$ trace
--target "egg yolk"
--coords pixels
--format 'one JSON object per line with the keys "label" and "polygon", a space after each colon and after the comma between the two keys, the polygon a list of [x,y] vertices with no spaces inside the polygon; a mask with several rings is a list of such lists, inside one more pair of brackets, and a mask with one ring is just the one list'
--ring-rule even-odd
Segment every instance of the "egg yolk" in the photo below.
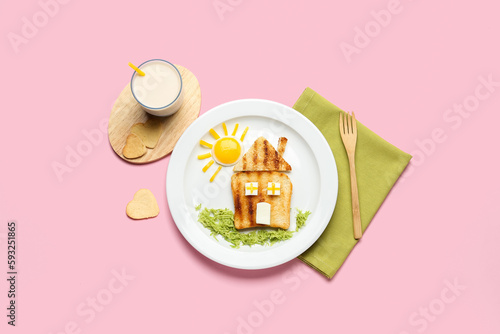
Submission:
{"label": "egg yolk", "polygon": [[241,146],[235,138],[225,137],[218,140],[215,144],[213,150],[214,156],[219,163],[230,165],[230,164],[234,164],[238,161],[241,154]]}

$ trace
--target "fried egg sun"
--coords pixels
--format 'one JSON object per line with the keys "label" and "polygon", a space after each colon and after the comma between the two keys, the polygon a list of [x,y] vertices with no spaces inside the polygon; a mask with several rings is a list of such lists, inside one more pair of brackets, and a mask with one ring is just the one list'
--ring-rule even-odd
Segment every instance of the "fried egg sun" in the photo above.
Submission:
{"label": "fried egg sun", "polygon": [[219,166],[210,179],[210,182],[212,182],[222,167],[227,167],[235,165],[241,158],[244,152],[244,148],[242,143],[249,128],[245,128],[239,140],[234,136],[236,136],[239,124],[235,124],[234,129],[231,135],[229,135],[226,124],[222,122],[222,127],[225,134],[221,137],[214,129],[210,129],[209,132],[216,141],[213,144],[203,140],[200,140],[200,145],[211,150],[207,153],[198,155],[198,159],[202,159],[213,158],[203,167],[202,171],[205,172],[216,162]]}
{"label": "fried egg sun", "polygon": [[223,137],[217,140],[212,150],[212,154],[216,162],[221,165],[226,166],[230,166],[235,164],[241,158],[242,148],[240,144],[236,139],[229,137]]}

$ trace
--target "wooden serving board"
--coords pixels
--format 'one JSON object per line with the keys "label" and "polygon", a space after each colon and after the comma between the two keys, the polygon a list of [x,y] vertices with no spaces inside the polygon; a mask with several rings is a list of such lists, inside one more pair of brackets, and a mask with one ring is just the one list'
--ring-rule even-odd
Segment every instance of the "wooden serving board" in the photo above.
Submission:
{"label": "wooden serving board", "polygon": [[[108,129],[108,135],[110,143],[115,153],[125,161],[136,164],[143,164],[159,160],[171,152],[179,138],[186,129],[199,115],[201,104],[201,92],[199,82],[192,72],[182,66],[176,65],[181,74],[183,82],[184,100],[182,106],[175,114],[165,117],[159,117],[150,115],[144,111],[133,97],[129,84],[123,89],[113,106],[109,120]],[[128,159],[123,156],[122,151],[132,126],[137,123],[144,123],[150,118],[158,118],[162,123],[162,133],[159,139],[158,143],[154,149],[147,149],[146,154],[141,157],[134,159]]]}

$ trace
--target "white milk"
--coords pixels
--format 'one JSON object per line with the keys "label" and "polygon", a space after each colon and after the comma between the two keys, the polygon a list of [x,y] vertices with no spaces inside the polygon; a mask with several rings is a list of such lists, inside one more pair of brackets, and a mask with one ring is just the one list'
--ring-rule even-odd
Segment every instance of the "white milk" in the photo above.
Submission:
{"label": "white milk", "polygon": [[139,67],[145,74],[145,76],[140,76],[134,72],[131,81],[131,86],[132,92],[135,98],[141,105],[144,110],[151,114],[158,116],[167,116],[176,112],[180,107],[182,103],[182,80],[180,74],[175,66],[167,61],[155,59],[142,63]]}

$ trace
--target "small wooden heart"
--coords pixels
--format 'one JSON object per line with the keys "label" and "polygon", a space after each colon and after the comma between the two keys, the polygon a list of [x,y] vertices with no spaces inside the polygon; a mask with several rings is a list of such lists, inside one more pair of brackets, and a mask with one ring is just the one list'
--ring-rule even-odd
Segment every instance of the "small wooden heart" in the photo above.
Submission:
{"label": "small wooden heart", "polygon": [[162,123],[159,119],[155,118],[150,118],[144,123],[137,123],[133,125],[131,129],[131,133],[135,134],[140,137],[143,142],[147,148],[155,148],[162,133]]}
{"label": "small wooden heart", "polygon": [[125,146],[123,148],[123,152],[122,152],[125,157],[129,159],[134,159],[143,156],[146,152],[147,151],[146,147],[140,137],[135,134],[132,133],[127,137]]}
{"label": "small wooden heart", "polygon": [[133,200],[128,203],[126,209],[126,213],[130,218],[135,219],[143,219],[155,217],[159,214],[159,208],[156,200],[153,194],[150,190],[146,189],[141,189],[135,193]]}

